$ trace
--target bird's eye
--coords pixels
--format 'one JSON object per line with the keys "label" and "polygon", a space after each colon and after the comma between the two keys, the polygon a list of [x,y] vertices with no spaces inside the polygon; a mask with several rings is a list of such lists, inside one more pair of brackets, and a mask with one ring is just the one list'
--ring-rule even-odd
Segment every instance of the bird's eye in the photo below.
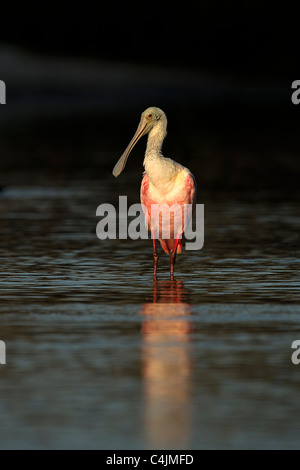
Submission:
{"label": "bird's eye", "polygon": [[150,114],[149,113],[148,118],[151,118],[152,116],[152,114]]}

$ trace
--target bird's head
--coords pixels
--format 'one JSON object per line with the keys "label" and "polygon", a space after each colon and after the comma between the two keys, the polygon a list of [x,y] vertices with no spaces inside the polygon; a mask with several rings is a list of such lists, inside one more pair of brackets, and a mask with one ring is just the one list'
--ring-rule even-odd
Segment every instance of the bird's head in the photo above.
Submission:
{"label": "bird's head", "polygon": [[149,107],[142,113],[141,118],[142,119],[146,120],[147,122],[151,124],[152,127],[155,126],[158,121],[163,117],[165,118],[165,114],[160,108],[154,107]]}
{"label": "bird's head", "polygon": [[154,107],[149,107],[142,113],[140,121],[137,129],[133,137],[128,146],[113,169],[113,175],[117,178],[124,169],[129,155],[131,151],[140,138],[155,128],[162,119],[166,122],[166,117],[164,112],[160,108]]}

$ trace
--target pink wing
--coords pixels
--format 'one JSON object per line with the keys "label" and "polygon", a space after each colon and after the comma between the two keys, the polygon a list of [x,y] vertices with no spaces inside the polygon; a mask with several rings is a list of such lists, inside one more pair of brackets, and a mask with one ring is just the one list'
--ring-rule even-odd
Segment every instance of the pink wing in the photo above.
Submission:
{"label": "pink wing", "polygon": [[197,187],[195,179],[192,173],[189,173],[185,181],[185,185],[187,189],[188,199],[189,200],[188,203],[193,205],[193,210],[194,208],[196,203],[196,199]]}
{"label": "pink wing", "polygon": [[148,175],[145,173],[141,183],[140,196],[141,204],[143,205],[143,209],[145,217],[145,222],[146,228],[150,228],[148,226],[148,206],[151,207],[151,201],[149,204],[149,198],[148,194],[149,186],[150,181]]}
{"label": "pink wing", "polygon": [[[185,225],[189,223],[192,216],[192,210],[187,215],[188,219],[184,220],[184,206],[187,204],[191,204],[194,210],[196,199],[196,183],[193,176],[190,172],[186,178],[183,186],[176,196],[172,203],[167,203],[170,207],[174,204],[180,206],[178,212],[174,212],[173,219],[170,224],[170,238],[166,239],[166,238],[159,237],[160,243],[164,251],[169,254],[173,247],[175,239],[179,234],[183,234]],[[150,223],[151,217],[151,204],[158,204],[151,196],[149,192],[149,186],[150,182],[147,174],[145,174],[142,181],[140,195],[145,217],[145,223],[148,230],[153,230],[161,235],[162,231],[161,218],[160,220],[159,227],[151,227]],[[177,253],[181,253],[182,249],[182,237],[179,241],[177,248]]]}

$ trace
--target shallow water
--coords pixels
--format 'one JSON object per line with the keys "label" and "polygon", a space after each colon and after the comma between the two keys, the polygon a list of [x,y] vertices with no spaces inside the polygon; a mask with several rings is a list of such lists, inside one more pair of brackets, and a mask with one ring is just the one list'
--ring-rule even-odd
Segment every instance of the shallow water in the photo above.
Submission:
{"label": "shallow water", "polygon": [[299,324],[300,304],[299,249],[300,218],[298,199],[290,200],[272,193],[261,192],[237,197],[231,193],[200,193],[197,201],[205,204],[205,245],[199,252],[185,251],[177,260],[175,282],[168,281],[168,256],[160,256],[158,282],[152,280],[151,240],[98,240],[95,232],[97,223],[96,208],[102,202],[116,203],[118,194],[128,194],[131,202],[138,202],[138,180],[130,172],[117,184],[108,173],[98,178],[70,177],[45,174],[21,176],[12,172],[0,197],[1,236],[0,241],[1,276],[0,339],[5,341],[7,349],[7,364],[1,366],[0,448],[101,448],[113,449],[170,448],[179,449],[224,448],[299,448],[300,392],[300,368],[291,362],[291,343],[300,337]]}

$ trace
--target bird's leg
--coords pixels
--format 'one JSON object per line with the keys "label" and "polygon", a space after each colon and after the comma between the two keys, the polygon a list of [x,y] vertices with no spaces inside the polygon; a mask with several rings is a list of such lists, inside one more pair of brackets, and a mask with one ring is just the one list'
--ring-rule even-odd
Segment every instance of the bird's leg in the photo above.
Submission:
{"label": "bird's leg", "polygon": [[157,268],[159,256],[158,256],[156,244],[155,232],[153,231],[152,230],[153,249],[153,253],[154,271],[154,280],[158,279],[157,278]]}
{"label": "bird's leg", "polygon": [[170,255],[170,280],[173,281],[174,281],[174,264],[175,266],[177,248],[180,238],[181,234],[180,234],[176,237],[173,248]]}
{"label": "bird's leg", "polygon": [[176,259],[176,250],[174,251],[172,250],[170,257],[170,280],[173,281],[174,279],[174,267]]}

